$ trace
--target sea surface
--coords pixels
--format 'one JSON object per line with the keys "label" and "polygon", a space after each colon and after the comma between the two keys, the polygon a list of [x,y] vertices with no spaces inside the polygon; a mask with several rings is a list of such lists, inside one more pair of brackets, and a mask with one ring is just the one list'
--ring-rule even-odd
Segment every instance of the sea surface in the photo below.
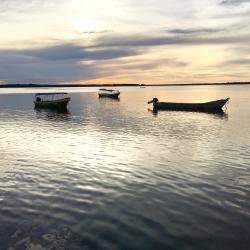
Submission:
{"label": "sea surface", "polygon": [[[101,249],[142,250],[176,249],[185,250],[250,250],[250,86],[232,86],[136,87],[128,87],[120,88],[121,92],[120,100],[99,99],[95,88],[57,89],[0,89],[0,249],[40,249],[72,249],[97,250]],[[164,101],[197,102],[231,97],[230,101],[224,114],[212,114],[189,112],[177,112],[165,111],[154,113],[146,102],[154,97]],[[72,99],[67,113],[34,110],[33,104],[34,92],[68,91]]]}

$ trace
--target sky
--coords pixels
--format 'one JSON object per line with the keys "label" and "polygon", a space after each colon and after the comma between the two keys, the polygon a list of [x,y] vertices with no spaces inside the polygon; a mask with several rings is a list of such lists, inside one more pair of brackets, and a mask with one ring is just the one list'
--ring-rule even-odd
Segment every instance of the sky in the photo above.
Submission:
{"label": "sky", "polygon": [[45,84],[70,83],[96,84],[115,83],[136,83],[153,84],[226,82],[243,81],[250,81],[250,0],[104,0],[13,0],[0,0],[0,28],[1,32],[0,47],[0,84],[41,83]]}

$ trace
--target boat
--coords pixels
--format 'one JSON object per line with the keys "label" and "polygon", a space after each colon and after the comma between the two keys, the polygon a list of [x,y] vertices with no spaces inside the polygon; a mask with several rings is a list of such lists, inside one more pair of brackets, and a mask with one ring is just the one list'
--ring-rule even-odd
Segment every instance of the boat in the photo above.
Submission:
{"label": "boat", "polygon": [[102,97],[117,98],[115,99],[119,98],[120,92],[119,90],[107,89],[99,89],[98,95],[100,96],[98,97]]}
{"label": "boat", "polygon": [[153,100],[149,101],[148,104],[153,103],[153,106],[154,110],[164,110],[183,111],[190,111],[209,112],[221,112],[224,105],[228,102],[230,98],[217,100],[203,103],[185,103],[165,102],[158,102],[160,101],[156,98],[153,98]]}
{"label": "boat", "polygon": [[63,110],[67,110],[67,106],[71,98],[68,95],[68,93],[58,92],[60,93],[39,93],[35,94],[35,98],[34,103],[36,109],[48,109]]}

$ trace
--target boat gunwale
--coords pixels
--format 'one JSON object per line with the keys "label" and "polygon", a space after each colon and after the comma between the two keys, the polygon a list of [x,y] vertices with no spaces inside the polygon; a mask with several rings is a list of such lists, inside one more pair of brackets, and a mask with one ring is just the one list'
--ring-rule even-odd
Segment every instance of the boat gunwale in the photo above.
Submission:
{"label": "boat gunwale", "polygon": [[35,97],[39,96],[54,95],[68,95],[68,93],[66,92],[50,92],[48,93],[37,93],[36,92]]}
{"label": "boat gunwale", "polygon": [[230,99],[231,98],[228,98],[224,99],[220,99],[212,101],[206,102],[189,103],[175,102],[157,102],[155,103],[162,104],[170,104],[185,105],[201,105],[212,104],[217,102],[221,102],[225,101],[225,103],[229,101]]}
{"label": "boat gunwale", "polygon": [[42,105],[45,104],[43,105],[48,104],[55,104],[60,103],[69,102],[71,98],[69,97],[65,97],[67,98],[63,98],[54,100],[49,100],[41,101],[37,102],[39,101],[35,101],[33,102],[37,105],[41,105],[40,104]]}

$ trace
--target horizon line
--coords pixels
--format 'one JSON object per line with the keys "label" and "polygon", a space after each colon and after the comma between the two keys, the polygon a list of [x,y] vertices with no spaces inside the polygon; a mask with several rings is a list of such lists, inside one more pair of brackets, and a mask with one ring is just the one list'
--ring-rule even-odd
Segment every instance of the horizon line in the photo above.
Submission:
{"label": "horizon line", "polygon": [[108,84],[67,84],[69,83],[64,84],[58,83],[60,84],[37,84],[33,83],[25,84],[0,84],[0,88],[33,88],[33,87],[37,88],[42,87],[106,87],[104,86],[109,87],[115,86],[120,87],[125,86],[139,86],[137,87],[143,86],[147,87],[148,86],[197,86],[216,85],[245,85],[250,84],[250,82],[244,82],[228,82],[208,83],[187,83],[159,84],[152,84],[154,83],[146,84],[135,84],[131,83],[115,84],[110,83]]}

